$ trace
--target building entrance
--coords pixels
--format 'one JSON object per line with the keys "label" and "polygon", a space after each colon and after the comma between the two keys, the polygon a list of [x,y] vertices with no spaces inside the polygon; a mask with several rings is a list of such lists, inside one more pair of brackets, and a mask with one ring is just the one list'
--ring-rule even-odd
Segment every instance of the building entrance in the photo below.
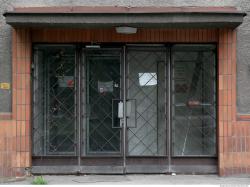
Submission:
{"label": "building entrance", "polygon": [[200,45],[196,44],[156,45],[142,45],[104,46],[52,45],[36,44],[34,48],[33,91],[33,173],[61,173],[62,169],[64,173],[166,173],[170,172],[191,173],[216,173],[217,159],[216,128],[216,49],[214,45],[206,44]]}

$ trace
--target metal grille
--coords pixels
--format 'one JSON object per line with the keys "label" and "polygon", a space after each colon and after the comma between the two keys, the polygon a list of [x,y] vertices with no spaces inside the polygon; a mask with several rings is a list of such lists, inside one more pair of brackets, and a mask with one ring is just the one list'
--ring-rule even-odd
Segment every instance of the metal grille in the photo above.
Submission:
{"label": "metal grille", "polygon": [[35,60],[33,78],[34,87],[33,85],[34,94],[33,103],[34,108],[33,119],[33,155],[37,156],[44,155],[50,155],[75,154],[75,133],[76,129],[75,122],[75,51],[73,47],[57,47],[39,46],[35,53]]}
{"label": "metal grille", "polygon": [[216,78],[215,67],[215,53],[212,45],[193,46],[189,47],[179,45],[174,48],[173,61],[173,91],[172,96],[173,110],[172,125],[172,148],[174,156],[207,156],[216,155],[216,112],[215,108],[216,104],[215,95],[216,86],[215,82]]}
{"label": "metal grille", "polygon": [[128,119],[128,140],[128,154],[131,155],[141,156],[166,155],[166,137],[165,104],[165,52],[154,49],[134,50],[130,49],[127,54],[128,71],[126,79],[127,79],[127,95],[129,100],[136,100],[136,119]]}
{"label": "metal grille", "polygon": [[[87,91],[88,89],[87,100],[88,111],[87,134],[88,148],[87,153],[91,154],[120,153],[121,141],[121,130],[118,128],[113,128],[112,123],[112,101],[115,99],[120,99],[121,87],[120,60],[120,53],[109,54],[109,52],[104,53],[98,52],[93,51],[92,55],[87,56],[86,60],[87,64]],[[119,123],[119,119],[114,122]],[[117,123],[115,126],[120,126]]]}
{"label": "metal grille", "polygon": [[[172,156],[216,156],[216,81],[215,54],[213,45],[174,45],[172,56],[172,76],[171,129],[167,128],[166,115],[167,97],[166,55],[166,49],[161,47],[129,47],[126,52],[126,72],[121,65],[121,56],[120,51],[99,49],[87,52],[83,74],[84,78],[80,84],[86,84],[86,92],[79,89],[80,95],[84,97],[84,102],[79,104],[81,109],[87,112],[85,117],[86,121],[78,121],[83,131],[79,132],[76,126],[76,110],[78,110],[76,96],[76,72],[75,47],[69,46],[55,46],[37,45],[35,52],[35,61],[33,75],[33,156],[58,155],[76,155],[76,145],[83,148],[83,154],[122,154],[121,147],[126,145],[127,155],[132,156],[166,156],[166,145],[171,143]],[[130,102],[130,110],[133,115],[127,116],[127,123],[126,136],[122,140],[120,119],[117,118],[117,101],[121,100],[125,94],[128,103]],[[83,145],[76,138],[77,130],[83,141]],[[167,130],[171,130],[171,137],[166,141]],[[122,90],[124,78],[126,79],[126,91]],[[115,103],[116,107],[111,105]]]}

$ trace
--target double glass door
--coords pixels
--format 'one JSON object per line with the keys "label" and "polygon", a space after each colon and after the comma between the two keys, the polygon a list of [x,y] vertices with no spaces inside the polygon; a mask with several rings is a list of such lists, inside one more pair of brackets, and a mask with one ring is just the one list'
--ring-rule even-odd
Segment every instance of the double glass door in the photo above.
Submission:
{"label": "double glass door", "polygon": [[[87,154],[120,154],[126,151],[126,154],[132,156],[155,156],[166,155],[166,143],[165,88],[165,60],[164,51],[160,48],[150,48],[141,50],[137,49],[127,48],[125,56],[121,49],[91,50],[90,52],[86,51],[87,83],[87,128]],[[122,60],[126,58],[126,63]]]}
{"label": "double glass door", "polygon": [[216,162],[216,92],[215,49],[214,45],[176,45],[169,47],[162,45],[129,45],[120,47],[86,48],[79,49],[72,45],[37,45],[34,50],[33,91],[34,89],[33,108],[33,158],[35,165],[48,165],[53,158],[60,165],[77,166],[79,171],[83,173],[162,173],[183,171],[190,172],[202,171],[204,167],[208,173],[215,172]]}

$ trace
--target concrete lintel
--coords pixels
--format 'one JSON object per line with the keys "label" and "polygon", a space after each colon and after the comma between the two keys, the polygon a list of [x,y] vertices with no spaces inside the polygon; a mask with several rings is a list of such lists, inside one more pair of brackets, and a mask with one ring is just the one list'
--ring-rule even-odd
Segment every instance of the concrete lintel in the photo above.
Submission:
{"label": "concrete lintel", "polygon": [[149,28],[219,28],[226,27],[235,28],[243,22],[244,13],[187,13],[158,13],[128,14],[124,13],[108,14],[100,14],[72,13],[68,14],[56,13],[18,13],[8,12],[4,14],[7,23],[15,27],[56,27],[85,28],[105,28],[119,26],[127,26]]}

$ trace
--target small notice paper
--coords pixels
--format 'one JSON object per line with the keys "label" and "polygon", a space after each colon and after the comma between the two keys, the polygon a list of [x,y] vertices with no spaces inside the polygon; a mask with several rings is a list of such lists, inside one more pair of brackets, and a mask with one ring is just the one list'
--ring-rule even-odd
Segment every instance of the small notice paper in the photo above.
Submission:
{"label": "small notice paper", "polygon": [[113,81],[101,82],[103,81],[98,81],[98,89],[99,93],[112,92],[113,92]]}
{"label": "small notice paper", "polygon": [[10,88],[10,83],[0,83],[0,89],[9,90]]}

